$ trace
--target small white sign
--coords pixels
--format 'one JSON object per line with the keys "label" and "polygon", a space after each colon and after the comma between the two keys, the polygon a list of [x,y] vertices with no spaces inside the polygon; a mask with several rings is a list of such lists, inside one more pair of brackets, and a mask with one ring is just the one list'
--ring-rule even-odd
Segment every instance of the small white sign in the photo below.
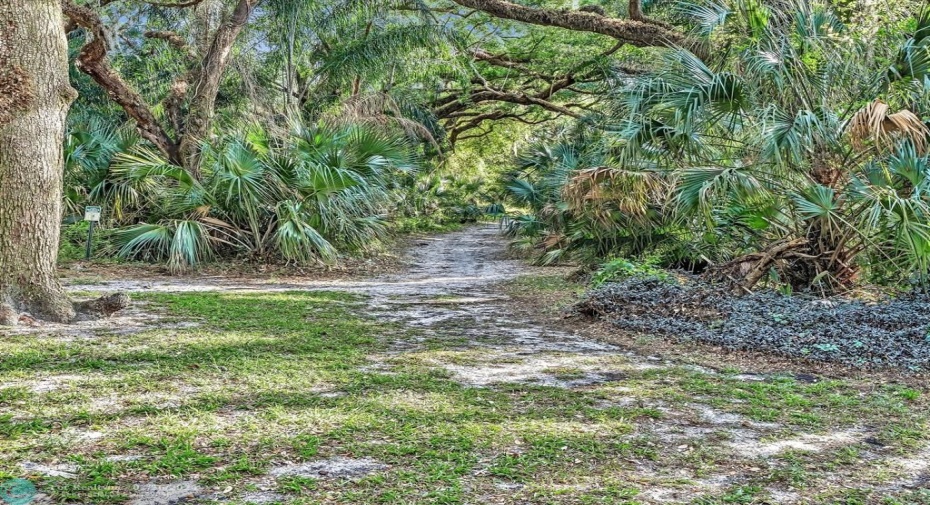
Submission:
{"label": "small white sign", "polygon": [[85,213],[84,220],[87,221],[99,222],[101,215],[101,210],[102,210],[100,206],[86,206],[85,209]]}

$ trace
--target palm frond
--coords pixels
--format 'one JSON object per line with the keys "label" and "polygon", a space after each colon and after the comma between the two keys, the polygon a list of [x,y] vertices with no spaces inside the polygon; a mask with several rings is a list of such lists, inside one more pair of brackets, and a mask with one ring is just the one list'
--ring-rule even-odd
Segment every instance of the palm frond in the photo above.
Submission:
{"label": "palm frond", "polygon": [[889,105],[881,100],[876,100],[860,108],[851,118],[846,125],[846,130],[853,144],[860,150],[865,149],[867,142],[882,150],[891,150],[899,141],[906,140],[910,142],[921,152],[927,150],[928,135],[930,131],[921,119],[910,110],[904,109],[892,113]]}

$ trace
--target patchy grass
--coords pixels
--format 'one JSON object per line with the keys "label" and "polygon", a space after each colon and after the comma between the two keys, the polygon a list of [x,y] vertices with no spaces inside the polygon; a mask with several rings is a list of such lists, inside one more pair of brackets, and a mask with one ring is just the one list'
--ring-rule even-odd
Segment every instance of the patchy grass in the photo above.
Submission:
{"label": "patchy grass", "polygon": [[534,274],[523,275],[508,283],[505,287],[508,293],[517,296],[531,296],[541,292],[548,293],[556,293],[568,298],[572,295],[581,293],[585,287],[582,284],[567,280],[566,277],[568,273],[567,269],[561,268],[556,273]]}
{"label": "patchy grass", "polygon": [[[708,374],[669,364],[641,367],[621,356],[591,363],[617,371],[611,380],[572,389],[505,381],[478,388],[461,384],[442,364],[477,367],[489,359],[499,366],[522,358],[489,356],[479,348],[461,350],[461,341],[436,338],[415,352],[385,357],[387,341],[408,330],[360,316],[362,299],[339,292],[148,294],[141,298],[176,321],[197,321],[200,326],[156,328],[130,335],[101,331],[92,338],[61,340],[14,334],[0,339],[0,479],[27,477],[56,502],[118,504],[130,501],[136,483],[194,481],[203,489],[199,502],[242,502],[248,492],[275,493],[288,503],[388,504],[429,503],[635,504],[670,499],[702,505],[772,503],[789,494],[810,503],[929,504],[930,498],[908,471],[928,445],[927,392],[916,388],[851,379],[810,382],[786,375],[748,381],[734,373]],[[347,478],[274,473],[279,468],[336,458],[375,460],[387,468]],[[558,276],[521,278],[505,289],[554,297],[569,296],[575,287]],[[567,365],[542,371],[566,382],[588,376],[589,368]],[[28,462],[74,474],[72,478],[22,468]]]}
{"label": "patchy grass", "polygon": [[553,316],[559,314],[563,308],[575,301],[580,294],[584,292],[585,286],[581,283],[569,280],[568,278],[572,269],[568,267],[550,267],[541,271],[520,276],[502,285],[502,291],[512,298],[514,306],[522,310],[531,310],[549,316]]}

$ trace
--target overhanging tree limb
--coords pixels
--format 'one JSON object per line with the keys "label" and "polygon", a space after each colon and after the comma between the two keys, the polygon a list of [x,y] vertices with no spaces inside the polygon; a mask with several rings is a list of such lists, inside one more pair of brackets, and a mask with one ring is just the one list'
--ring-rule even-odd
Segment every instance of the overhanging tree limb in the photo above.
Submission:
{"label": "overhanging tree limb", "polygon": [[594,13],[579,11],[566,11],[528,7],[503,0],[451,0],[461,6],[482,11],[498,18],[513,20],[536,25],[558,27],[575,31],[596,33],[614,38],[622,42],[641,47],[658,46],[685,45],[686,40],[683,34],[660,24],[643,20],[611,18]]}
{"label": "overhanging tree limb", "polygon": [[69,0],[63,0],[62,5],[63,12],[73,22],[89,31],[91,40],[82,47],[76,61],[77,68],[88,75],[107,92],[108,97],[121,106],[128,115],[134,120],[141,135],[147,140],[151,142],[174,163],[181,164],[178,146],[161,126],[140,94],[130,87],[110,65],[107,59],[106,30],[100,17],[89,8],[77,5]]}
{"label": "overhanging tree limb", "polygon": [[176,49],[190,56],[195,56],[195,52],[193,48],[189,46],[184,38],[175,32],[164,30],[154,30],[150,31],[147,31],[142,35],[147,38],[163,40]]}
{"label": "overhanging tree limb", "polygon": [[205,0],[190,0],[182,2],[173,3],[167,2],[160,2],[145,0],[145,3],[155,6],[159,7],[172,8],[185,8],[194,6],[200,4]]}
{"label": "overhanging tree limb", "polygon": [[[480,48],[471,48],[470,53],[475,61],[512,71],[503,76],[471,79],[472,89],[449,90],[432,102],[432,113],[444,122],[450,134],[449,139],[453,142],[470,137],[462,136],[463,132],[478,128],[487,121],[515,120],[526,122],[522,115],[516,116],[510,112],[513,104],[543,112],[542,121],[558,117],[572,117],[578,119],[597,112],[597,97],[603,93],[580,89],[575,85],[597,82],[603,79],[602,70],[598,63],[622,48],[626,42],[618,41],[611,47],[577,64],[565,74],[559,75],[544,74],[532,69],[533,61],[525,58],[517,59],[504,54],[492,54]],[[589,97],[564,104],[565,91]],[[621,71],[631,74],[638,73],[637,69],[621,67]],[[495,103],[499,104],[504,108],[487,110]],[[514,90],[513,81],[522,81]]]}

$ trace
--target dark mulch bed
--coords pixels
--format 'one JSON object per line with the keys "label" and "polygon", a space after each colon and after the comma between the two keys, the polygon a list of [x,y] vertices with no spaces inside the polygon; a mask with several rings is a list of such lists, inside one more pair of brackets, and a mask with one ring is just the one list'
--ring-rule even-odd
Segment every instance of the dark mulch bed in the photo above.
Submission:
{"label": "dark mulch bed", "polygon": [[678,341],[699,341],[741,351],[763,351],[785,356],[840,363],[863,368],[894,368],[912,371],[930,371],[930,296],[914,295],[872,302],[845,298],[817,299],[798,295],[788,296],[773,291],[763,291],[735,297],[727,288],[688,278],[678,282],[654,278],[632,277],[619,282],[609,283],[588,293],[574,308],[577,313],[601,318],[624,330],[665,336]]}

